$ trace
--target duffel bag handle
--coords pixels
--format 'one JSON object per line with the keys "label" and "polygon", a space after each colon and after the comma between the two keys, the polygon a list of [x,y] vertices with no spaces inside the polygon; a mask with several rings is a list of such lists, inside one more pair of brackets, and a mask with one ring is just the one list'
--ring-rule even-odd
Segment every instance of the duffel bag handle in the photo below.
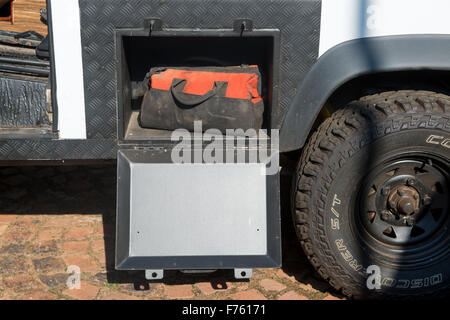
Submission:
{"label": "duffel bag handle", "polygon": [[171,89],[172,96],[173,96],[176,101],[181,104],[187,106],[195,106],[204,102],[216,95],[216,88],[217,90],[216,84],[214,84],[214,88],[208,92],[201,96],[193,95],[192,96],[192,97],[187,98],[186,96],[182,96],[176,89],[182,82],[186,82],[186,80],[184,79],[175,79],[172,84]]}

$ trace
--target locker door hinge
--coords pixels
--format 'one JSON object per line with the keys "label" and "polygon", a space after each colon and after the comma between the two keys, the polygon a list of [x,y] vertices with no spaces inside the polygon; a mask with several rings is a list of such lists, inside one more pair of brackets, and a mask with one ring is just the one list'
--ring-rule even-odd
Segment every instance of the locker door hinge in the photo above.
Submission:
{"label": "locker door hinge", "polygon": [[233,30],[240,33],[241,37],[243,35],[244,31],[252,31],[253,29],[253,21],[250,19],[235,19],[233,23]]}
{"label": "locker door hinge", "polygon": [[147,29],[150,36],[153,31],[162,31],[162,20],[158,18],[150,18],[144,20],[144,28],[146,31]]}

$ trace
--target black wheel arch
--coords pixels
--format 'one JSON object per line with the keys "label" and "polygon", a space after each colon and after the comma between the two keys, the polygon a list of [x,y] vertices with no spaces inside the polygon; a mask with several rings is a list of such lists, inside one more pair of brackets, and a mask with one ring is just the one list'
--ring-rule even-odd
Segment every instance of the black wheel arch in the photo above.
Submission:
{"label": "black wheel arch", "polygon": [[357,39],[348,41],[333,47],[320,57],[301,84],[293,101],[284,119],[280,132],[280,150],[283,152],[295,150],[302,148],[310,133],[323,107],[332,96],[342,88],[361,79],[372,76],[387,75],[399,75],[409,73],[428,75],[434,72],[450,72],[450,59],[447,58],[450,51],[450,35],[401,35],[399,36],[387,36]]}

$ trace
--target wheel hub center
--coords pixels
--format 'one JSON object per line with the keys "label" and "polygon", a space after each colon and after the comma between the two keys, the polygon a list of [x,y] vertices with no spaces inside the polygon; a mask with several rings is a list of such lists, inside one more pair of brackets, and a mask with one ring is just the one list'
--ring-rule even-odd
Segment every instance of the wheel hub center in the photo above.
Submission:
{"label": "wheel hub center", "polygon": [[366,231],[377,240],[390,245],[398,245],[403,246],[417,244],[421,241],[430,237],[442,228],[448,209],[448,179],[437,165],[430,164],[431,160],[426,162],[414,160],[400,160],[388,165],[384,165],[378,170],[372,171],[366,179],[362,193],[360,208],[360,218]]}
{"label": "wheel hub center", "polygon": [[392,189],[388,197],[388,205],[390,210],[395,214],[403,216],[410,216],[415,214],[420,211],[420,194],[415,188],[411,186],[402,185],[396,187]]}
{"label": "wheel hub center", "polygon": [[411,215],[414,211],[415,209],[414,200],[410,198],[405,197],[405,198],[400,200],[398,203],[398,211],[402,214],[407,215]]}

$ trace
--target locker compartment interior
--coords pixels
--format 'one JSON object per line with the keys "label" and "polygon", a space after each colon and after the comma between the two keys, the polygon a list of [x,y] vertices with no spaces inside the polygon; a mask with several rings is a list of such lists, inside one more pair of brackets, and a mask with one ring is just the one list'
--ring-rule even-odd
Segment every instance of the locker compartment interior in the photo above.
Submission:
{"label": "locker compartment interior", "polygon": [[118,51],[120,65],[119,98],[119,137],[124,140],[163,140],[170,139],[171,131],[142,128],[139,124],[138,118],[141,106],[143,93],[141,84],[151,67],[182,67],[258,65],[261,73],[262,83],[262,90],[261,95],[264,101],[264,116],[263,128],[270,128],[270,115],[274,100],[274,92],[276,77],[274,77],[275,47],[277,34],[268,32],[263,34],[246,37],[242,36],[238,33],[197,35],[193,34],[181,35],[174,33],[170,35],[159,35],[143,36],[124,32],[119,34],[117,42],[119,46]]}

